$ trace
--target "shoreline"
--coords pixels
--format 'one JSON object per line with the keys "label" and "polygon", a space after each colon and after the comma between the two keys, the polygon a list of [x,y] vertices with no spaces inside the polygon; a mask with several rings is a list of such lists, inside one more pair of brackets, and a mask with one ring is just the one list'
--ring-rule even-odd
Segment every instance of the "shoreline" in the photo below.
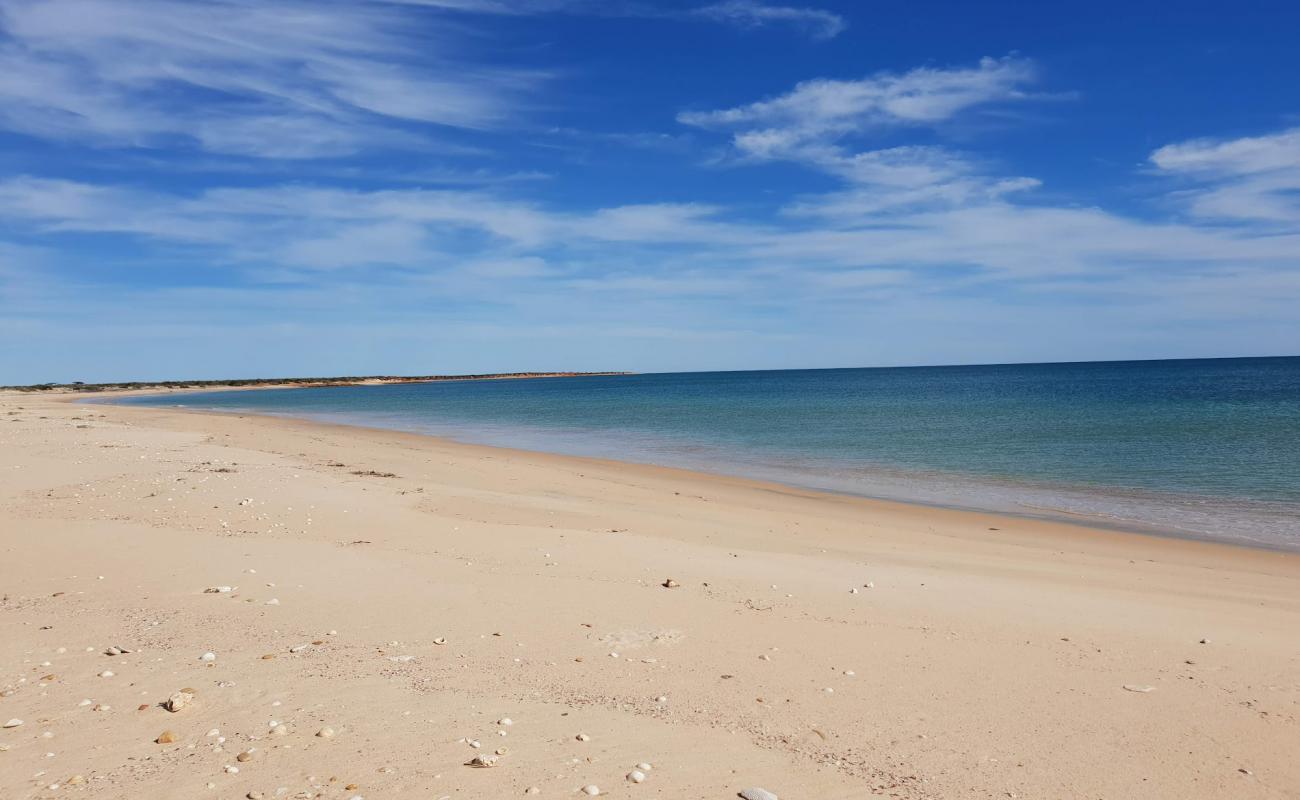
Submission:
{"label": "shoreline", "polygon": [[[746,474],[740,469],[734,471],[687,466],[680,466],[532,449],[461,440],[457,438],[393,427],[385,427],[291,415],[242,410],[227,410],[179,405],[169,407],[149,406],[124,406],[128,408],[165,408],[180,413],[209,414],[297,421],[320,426],[399,433],[426,438],[440,443],[475,448],[487,448],[515,454],[534,454],[616,465],[662,469],[683,473],[685,477],[718,478],[748,481],[758,486],[777,487],[828,496],[853,498],[869,502],[988,516],[1068,525],[1090,531],[1103,531],[1168,541],[1189,541],[1235,548],[1300,555],[1300,546],[1214,536],[1200,531],[1164,527],[1156,523],[1148,523],[1056,508],[1041,508],[1037,514],[1033,510],[985,509],[953,502],[893,498],[849,490],[842,490]],[[149,389],[91,395],[78,394],[68,399],[74,402],[112,405],[115,398],[126,396],[167,397],[172,395],[211,393],[211,388],[178,388],[164,391]],[[284,385],[280,386],[244,386],[216,391],[252,391],[268,389],[314,388],[309,386]]]}
{"label": "shoreline", "polygon": [[[282,418],[0,395],[0,719],[24,722],[0,731],[0,795],[13,798],[262,796],[499,798],[526,794],[563,799],[594,783],[609,798],[728,797],[758,785],[787,800],[1134,797],[1272,800],[1300,793],[1293,741],[1300,730],[1300,557],[1288,553],[858,498],[670,468],[469,445],[417,434]],[[175,714],[161,705],[185,686],[193,699]],[[496,769],[472,769],[465,762],[500,749]],[[625,778],[641,762],[653,765],[642,785]]]}

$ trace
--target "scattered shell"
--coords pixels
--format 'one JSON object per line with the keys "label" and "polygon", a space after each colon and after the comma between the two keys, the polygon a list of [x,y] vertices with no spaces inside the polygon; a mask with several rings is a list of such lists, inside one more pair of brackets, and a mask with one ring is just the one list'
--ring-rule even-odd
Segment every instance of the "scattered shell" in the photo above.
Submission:
{"label": "scattered shell", "polygon": [[1122,687],[1127,691],[1142,693],[1147,693],[1155,691],[1155,687],[1147,685],[1127,684]]}
{"label": "scattered shell", "polygon": [[296,646],[289,648],[288,652],[292,654],[302,653],[310,648],[310,644],[301,644]]}
{"label": "scattered shell", "polygon": [[109,646],[104,652],[105,655],[114,656],[131,653],[133,651],[116,646]]}
{"label": "scattered shell", "polygon": [[638,770],[634,770],[629,772],[626,777],[628,781],[635,783],[641,783],[645,781],[647,775],[642,771]]}
{"label": "scattered shell", "polygon": [[233,591],[233,587],[229,586],[215,586],[204,589],[204,593],[229,593]]}
{"label": "scattered shell", "polygon": [[857,594],[859,590],[855,587],[849,590],[851,594]]}
{"label": "scattered shell", "polygon": [[478,754],[464,764],[468,766],[479,768],[488,768],[496,766],[499,757],[495,755]]}
{"label": "scattered shell", "polygon": [[864,583],[864,588],[873,589],[874,587],[874,582],[873,582],[868,581],[865,585]]}
{"label": "scattered shell", "polygon": [[240,772],[239,768],[233,765],[228,765],[224,767],[224,772],[231,774],[236,774]]}
{"label": "scattered shell", "polygon": [[645,762],[636,764],[636,769],[645,772],[652,771],[652,765]]}
{"label": "scattered shell", "polygon": [[320,738],[331,738],[335,736],[335,731],[330,727],[324,727],[317,732],[316,736]]}
{"label": "scattered shell", "polygon": [[531,786],[525,790],[524,794],[529,795],[536,795],[540,794],[540,788],[536,786]]}
{"label": "scattered shell", "polygon": [[575,737],[577,741],[583,742],[590,741],[590,736],[584,733],[580,733]]}
{"label": "scattered shell", "polygon": [[3,724],[3,728],[13,728],[18,727],[24,724],[23,720],[17,718],[13,718]]}
{"label": "scattered shell", "polygon": [[272,726],[270,732],[272,735],[283,736],[288,734],[289,730],[287,726],[283,724],[277,724]]}
{"label": "scattered shell", "polygon": [[109,678],[114,676],[113,671],[105,670],[98,674],[99,677],[105,678]]}
{"label": "scattered shell", "polygon": [[503,726],[508,727],[514,724],[512,719],[508,718],[503,718],[498,720],[497,724]]}
{"label": "scattered shell", "polygon": [[280,601],[276,598],[273,598],[267,601],[266,601],[265,605],[276,606],[280,605]]}
{"label": "scattered shell", "polygon": [[253,758],[253,750],[247,750],[242,752],[241,752],[236,756],[236,760],[241,763],[247,762]]}
{"label": "scattered shell", "polygon": [[169,730],[164,730],[155,740],[156,743],[161,744],[167,744],[177,742],[177,737],[175,733]]}
{"label": "scattered shell", "polygon": [[744,800],[778,800],[777,795],[771,792],[761,788],[754,787],[742,790],[737,794]]}
{"label": "scattered shell", "polygon": [[438,637],[433,640],[434,645],[443,645],[446,643],[446,639],[443,637]]}
{"label": "scattered shell", "polygon": [[165,702],[164,707],[170,712],[177,712],[192,702],[195,696],[189,692],[181,691],[175,693]]}
{"label": "scattered shell", "polygon": [[677,581],[671,578],[667,578],[661,585],[665,588],[677,588],[681,585]]}
{"label": "scattered shell", "polygon": [[589,796],[596,796],[600,794],[600,789],[596,785],[592,784],[583,787],[581,791],[585,794]]}

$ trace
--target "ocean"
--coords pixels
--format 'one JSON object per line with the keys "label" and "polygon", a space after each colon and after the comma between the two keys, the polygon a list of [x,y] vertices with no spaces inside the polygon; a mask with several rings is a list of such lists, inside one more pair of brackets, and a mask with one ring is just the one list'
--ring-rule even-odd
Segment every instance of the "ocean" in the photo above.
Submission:
{"label": "ocean", "polygon": [[458,441],[697,469],[884,499],[1073,521],[1300,551],[1300,357],[964,366],[675,373],[237,391],[129,398],[117,402],[282,415],[432,434]]}

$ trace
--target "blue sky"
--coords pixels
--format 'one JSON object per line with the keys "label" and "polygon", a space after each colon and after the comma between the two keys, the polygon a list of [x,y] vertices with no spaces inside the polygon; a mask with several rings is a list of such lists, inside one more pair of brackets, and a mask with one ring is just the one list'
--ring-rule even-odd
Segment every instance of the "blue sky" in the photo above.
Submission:
{"label": "blue sky", "polygon": [[1051,3],[558,0],[131,0],[0,0],[0,382],[576,369],[693,370],[1282,354],[1300,353],[1300,178],[1300,8],[1293,3]]}

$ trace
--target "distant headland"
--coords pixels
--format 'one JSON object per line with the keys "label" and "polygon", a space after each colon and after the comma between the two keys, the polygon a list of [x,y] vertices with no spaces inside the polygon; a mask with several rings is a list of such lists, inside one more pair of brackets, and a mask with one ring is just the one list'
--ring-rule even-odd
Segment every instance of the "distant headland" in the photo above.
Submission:
{"label": "distant headland", "polygon": [[59,391],[93,392],[132,391],[155,389],[207,389],[258,387],[308,387],[374,385],[447,381],[605,376],[634,374],[629,372],[567,372],[523,372],[451,375],[395,376],[358,376],[197,380],[139,381],[95,383],[78,382],[37,384],[17,386],[0,386],[0,391],[40,392]]}

